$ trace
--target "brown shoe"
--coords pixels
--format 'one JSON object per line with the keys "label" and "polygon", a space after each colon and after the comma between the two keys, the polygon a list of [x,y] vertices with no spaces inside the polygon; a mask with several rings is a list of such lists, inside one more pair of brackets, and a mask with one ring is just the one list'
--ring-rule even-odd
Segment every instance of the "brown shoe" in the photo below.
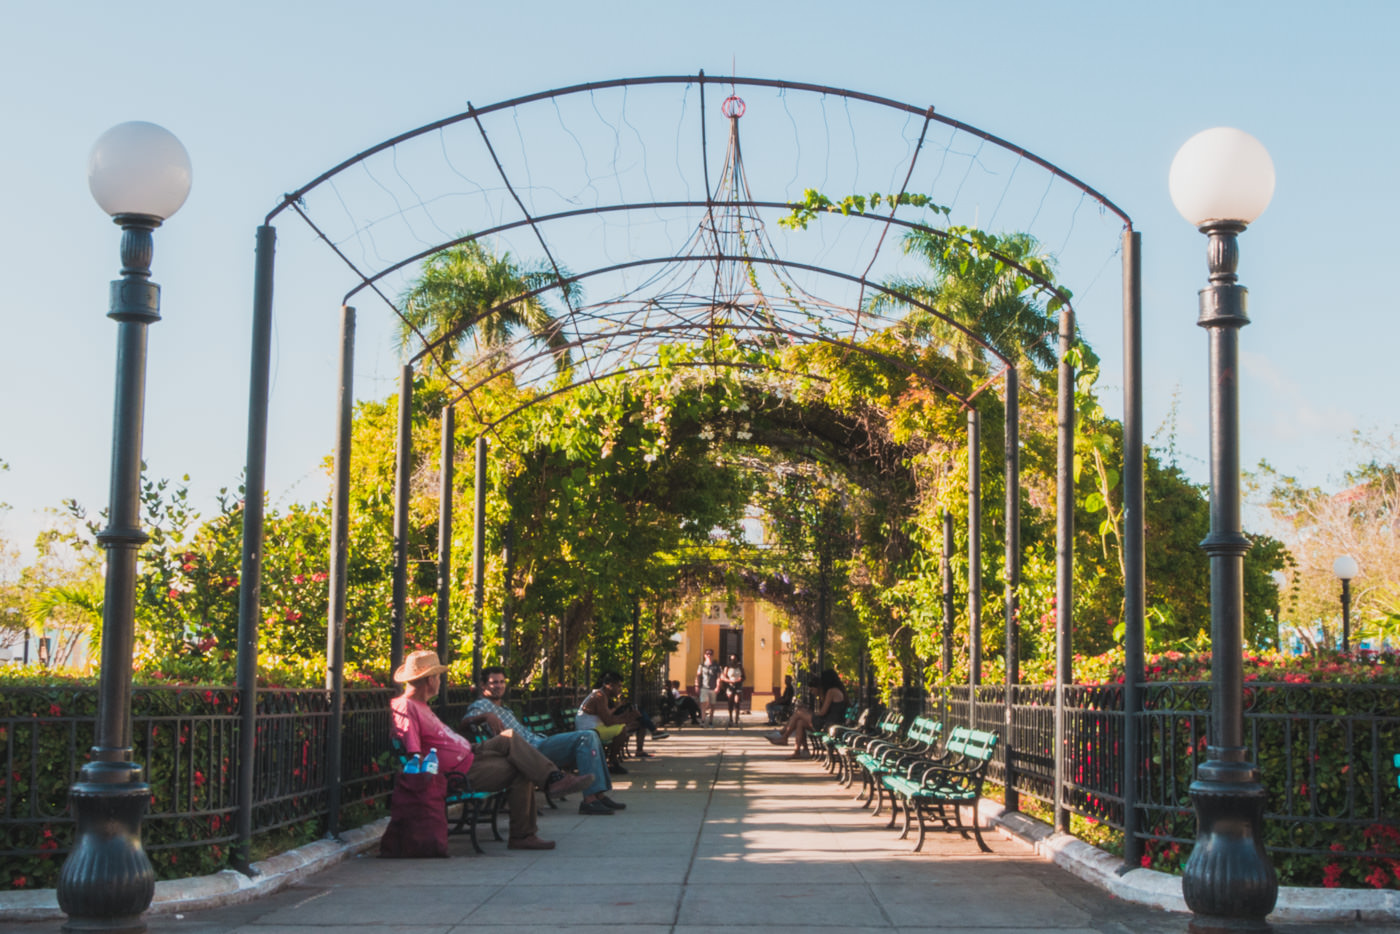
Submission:
{"label": "brown shoe", "polygon": [[594,779],[591,775],[574,774],[563,776],[547,786],[547,791],[551,797],[563,796],[591,785]]}
{"label": "brown shoe", "polygon": [[510,838],[508,842],[508,849],[517,850],[551,850],[555,848],[555,842],[542,839],[534,835],[521,838]]}

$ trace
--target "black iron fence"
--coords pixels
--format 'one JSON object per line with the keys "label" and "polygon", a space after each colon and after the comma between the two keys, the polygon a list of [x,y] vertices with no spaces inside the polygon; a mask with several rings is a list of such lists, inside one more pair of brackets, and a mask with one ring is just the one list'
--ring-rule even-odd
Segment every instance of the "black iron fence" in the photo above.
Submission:
{"label": "black iron fence", "polygon": [[[227,868],[235,836],[237,757],[241,694],[233,688],[136,688],[132,700],[133,758],[144,767],[144,779],[151,787],[151,801],[143,826],[143,842],[160,879],[203,874]],[[0,696],[0,879],[5,889],[52,887],[72,840],[74,824],[67,808],[68,790],[93,743],[97,700],[95,688],[7,688]],[[318,838],[328,825],[327,760],[331,699],[328,690],[259,690],[251,812],[254,854]],[[346,690],[342,721],[339,827],[353,827],[382,815],[396,765],[390,761],[390,689]],[[583,692],[567,688],[521,698],[518,704],[528,712],[576,706]],[[441,714],[448,724],[455,723],[475,695],[467,688],[448,689]]]}
{"label": "black iron fence", "polygon": [[[1137,763],[1137,800],[1124,801],[1123,686],[1068,686],[1064,689],[1063,738],[1065,766],[1058,803],[1055,792],[1055,688],[1015,686],[1009,711],[1004,686],[954,687],[929,695],[924,711],[950,726],[967,725],[1000,732],[1003,738],[988,777],[1009,790],[1009,800],[1033,800],[1047,813],[1057,806],[1092,823],[1123,833],[1127,808],[1135,808],[1138,838],[1145,842],[1143,864],[1179,871],[1195,838],[1195,813],[1188,793],[1198,762],[1205,760],[1211,687],[1208,683],[1151,683],[1144,687],[1138,746],[1130,761]],[[1400,750],[1400,686],[1253,682],[1246,686],[1246,736],[1268,794],[1264,840],[1281,875],[1295,884],[1349,884],[1394,887],[1400,880],[1400,793],[1393,758]]]}
{"label": "black iron fence", "polygon": [[[946,723],[1000,731],[1004,739],[988,774],[1027,809],[1063,810],[1121,834],[1133,807],[1148,865],[1178,869],[1194,839],[1195,825],[1188,789],[1206,745],[1210,696],[1207,683],[1156,683],[1145,686],[1137,750],[1137,800],[1126,803],[1122,793],[1124,753],[1121,685],[1067,686],[1063,693],[1063,779],[1056,799],[1055,689],[1017,685],[1008,711],[1004,686],[954,687],[922,698],[923,710]],[[1269,793],[1265,840],[1276,863],[1294,882],[1375,885],[1400,872],[1400,794],[1391,757],[1400,751],[1400,685],[1253,683],[1247,686],[1247,737]],[[141,688],[133,696],[133,747],[153,793],[143,832],[146,846],[161,878],[198,874],[227,867],[234,830],[239,693],[227,688]],[[52,885],[73,835],[66,794],[93,741],[96,690],[63,688],[9,688],[0,695],[0,885],[17,888]],[[330,727],[330,694],[321,690],[267,690],[258,692],[252,822],[255,844],[291,843],[320,836],[328,823],[326,744]],[[343,719],[339,827],[354,826],[381,814],[391,783],[389,689],[346,690]],[[527,712],[572,710],[585,692],[565,687],[515,700]],[[448,690],[439,715],[455,723],[475,695],[468,688]]]}

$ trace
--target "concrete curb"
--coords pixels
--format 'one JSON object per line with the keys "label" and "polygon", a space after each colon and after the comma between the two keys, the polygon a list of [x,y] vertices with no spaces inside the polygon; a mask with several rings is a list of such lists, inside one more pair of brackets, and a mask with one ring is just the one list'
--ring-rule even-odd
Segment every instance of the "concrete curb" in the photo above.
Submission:
{"label": "concrete curb", "polygon": [[[1172,912],[1189,912],[1183,897],[1181,877],[1141,867],[1121,874],[1121,860],[1069,835],[1056,832],[1047,824],[1018,812],[1007,812],[998,802],[982,799],[979,803],[979,819],[1010,837],[1030,845],[1036,853],[1081,879],[1127,902],[1155,907]],[[1400,892],[1388,890],[1368,890],[1304,887],[1280,887],[1275,909],[1267,918],[1274,922],[1334,923],[1362,921],[1375,922],[1400,921]]]}
{"label": "concrete curb", "polygon": [[[388,824],[388,817],[342,833],[339,839],[323,839],[252,864],[258,874],[250,878],[232,869],[206,876],[156,882],[153,902],[145,914],[158,915],[206,909],[242,903],[270,895],[302,879],[370,848],[379,840]],[[0,894],[0,922],[63,920],[66,916],[58,907],[55,889],[38,889]]]}

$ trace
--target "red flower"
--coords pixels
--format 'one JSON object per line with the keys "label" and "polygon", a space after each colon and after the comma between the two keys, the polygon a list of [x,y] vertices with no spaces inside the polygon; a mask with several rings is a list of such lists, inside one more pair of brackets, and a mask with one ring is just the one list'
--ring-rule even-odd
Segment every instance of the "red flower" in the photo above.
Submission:
{"label": "red flower", "polygon": [[1340,863],[1331,863],[1324,868],[1323,879],[1323,883],[1324,887],[1338,887],[1343,869]]}
{"label": "red flower", "polygon": [[28,883],[27,877],[23,875],[13,877],[12,882],[12,886],[17,889],[26,887]]}
{"label": "red flower", "polygon": [[177,589],[171,588],[168,592],[168,599],[175,601],[179,600],[181,595]]}
{"label": "red flower", "polygon": [[1375,888],[1385,888],[1389,882],[1390,874],[1381,866],[1376,866],[1366,878],[1366,882]]}
{"label": "red flower", "polygon": [[62,707],[57,703],[52,703],[49,708],[50,715],[55,717],[62,716]]}
{"label": "red flower", "polygon": [[197,787],[201,787],[206,783],[206,779],[204,775],[201,771],[196,770],[194,773],[194,782]]}
{"label": "red flower", "polygon": [[312,575],[313,582],[319,583],[324,582],[328,579],[328,575],[323,572],[317,572]]}

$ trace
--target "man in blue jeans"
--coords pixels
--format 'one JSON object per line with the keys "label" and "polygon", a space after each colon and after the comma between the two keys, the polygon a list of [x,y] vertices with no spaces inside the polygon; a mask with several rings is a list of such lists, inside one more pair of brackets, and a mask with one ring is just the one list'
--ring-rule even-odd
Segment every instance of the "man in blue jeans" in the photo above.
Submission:
{"label": "man in blue jeans", "polygon": [[610,815],[627,807],[604,794],[612,787],[599,736],[594,730],[564,732],[548,736],[527,729],[503,703],[508,684],[503,667],[489,666],[482,669],[480,688],[482,697],[469,706],[464,723],[483,722],[494,736],[508,729],[514,731],[547,758],[562,768],[576,768],[580,774],[593,776],[594,781],[585,788],[578,813],[588,815]]}

